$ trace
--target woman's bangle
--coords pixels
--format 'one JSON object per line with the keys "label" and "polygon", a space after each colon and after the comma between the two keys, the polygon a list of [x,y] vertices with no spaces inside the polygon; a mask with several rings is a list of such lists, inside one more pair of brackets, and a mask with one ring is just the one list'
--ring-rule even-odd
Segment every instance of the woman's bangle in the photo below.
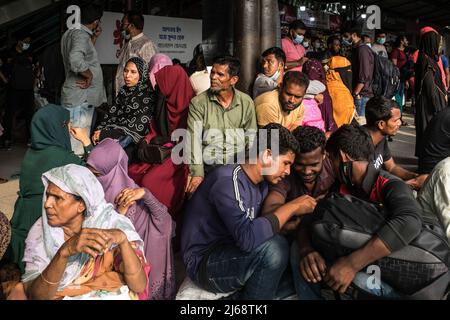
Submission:
{"label": "woman's bangle", "polygon": [[143,267],[142,266],[142,262],[140,262],[140,267],[138,271],[131,274],[129,273],[124,272],[125,276],[131,277],[136,275],[139,274]]}
{"label": "woman's bangle", "polygon": [[43,271],[40,275],[44,282],[46,282],[48,284],[53,286],[58,285],[60,281],[56,282],[51,282],[46,279],[43,275]]}

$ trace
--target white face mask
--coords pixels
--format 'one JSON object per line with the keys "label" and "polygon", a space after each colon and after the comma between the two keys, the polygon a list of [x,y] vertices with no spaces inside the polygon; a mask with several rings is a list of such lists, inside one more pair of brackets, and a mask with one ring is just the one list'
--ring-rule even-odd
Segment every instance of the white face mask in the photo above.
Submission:
{"label": "white face mask", "polygon": [[30,46],[31,45],[27,43],[23,43],[22,46],[22,50],[26,51],[27,50],[28,50]]}
{"label": "white face mask", "polygon": [[122,38],[126,39],[124,40],[129,40],[131,37],[131,35],[124,30],[122,32]]}
{"label": "white face mask", "polygon": [[301,44],[305,47],[303,48],[307,48],[305,49],[309,48],[309,42],[308,41],[305,41]]}

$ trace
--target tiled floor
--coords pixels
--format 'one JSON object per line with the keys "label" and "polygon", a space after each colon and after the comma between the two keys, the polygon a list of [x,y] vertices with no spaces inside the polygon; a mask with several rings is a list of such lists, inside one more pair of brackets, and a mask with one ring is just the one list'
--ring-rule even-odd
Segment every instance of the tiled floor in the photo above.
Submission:
{"label": "tiled floor", "polygon": [[9,217],[11,217],[13,212],[14,204],[17,198],[17,192],[19,189],[19,178],[21,163],[27,148],[26,149],[26,145],[15,145],[10,151],[4,150],[0,150],[0,177],[10,181],[4,184],[0,184],[0,210],[4,213]]}

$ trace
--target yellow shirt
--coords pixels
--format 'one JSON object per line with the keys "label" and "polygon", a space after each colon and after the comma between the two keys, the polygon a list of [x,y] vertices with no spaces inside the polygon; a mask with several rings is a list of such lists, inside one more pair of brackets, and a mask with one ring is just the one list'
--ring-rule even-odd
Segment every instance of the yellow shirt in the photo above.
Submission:
{"label": "yellow shirt", "polygon": [[304,116],[304,107],[302,103],[299,107],[289,113],[282,111],[281,105],[279,101],[279,94],[278,90],[272,90],[274,91],[267,92],[259,96],[255,100],[256,114],[258,126],[263,127],[270,123],[276,123],[280,124],[284,127],[291,131],[295,130],[299,126],[302,124]]}

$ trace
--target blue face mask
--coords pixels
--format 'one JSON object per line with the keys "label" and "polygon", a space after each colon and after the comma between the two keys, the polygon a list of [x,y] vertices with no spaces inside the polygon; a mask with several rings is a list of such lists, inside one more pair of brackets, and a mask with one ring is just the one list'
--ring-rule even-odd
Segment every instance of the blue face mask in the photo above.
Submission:
{"label": "blue face mask", "polygon": [[383,45],[385,44],[386,40],[386,38],[378,38],[377,41],[378,44]]}
{"label": "blue face mask", "polygon": [[302,44],[303,40],[304,40],[304,36],[302,35],[296,35],[296,36],[294,40],[293,39],[294,43],[298,44]]}
{"label": "blue face mask", "polygon": [[280,71],[278,69],[275,74],[271,77],[269,78],[276,82],[278,79],[280,75]]}
{"label": "blue face mask", "polygon": [[351,46],[352,44],[352,42],[346,39],[343,39],[342,42],[345,46]]}

